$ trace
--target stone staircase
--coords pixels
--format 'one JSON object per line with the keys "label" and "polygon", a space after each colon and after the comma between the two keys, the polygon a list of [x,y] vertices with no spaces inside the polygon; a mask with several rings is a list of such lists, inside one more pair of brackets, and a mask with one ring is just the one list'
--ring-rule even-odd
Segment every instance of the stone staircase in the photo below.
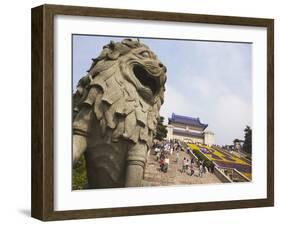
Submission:
{"label": "stone staircase", "polygon": [[222,182],[213,174],[208,172],[202,175],[204,176],[199,178],[199,169],[195,166],[195,172],[193,176],[189,176],[190,172],[189,170],[185,173],[181,172],[182,165],[182,161],[185,156],[188,160],[192,157],[190,155],[184,152],[180,151],[179,156],[179,160],[180,161],[176,162],[176,156],[175,152],[171,155],[169,155],[170,164],[167,173],[161,172],[159,164],[156,160],[156,156],[152,154],[149,155],[144,174],[143,186],[164,186],[171,185],[194,184],[201,184],[218,183]]}

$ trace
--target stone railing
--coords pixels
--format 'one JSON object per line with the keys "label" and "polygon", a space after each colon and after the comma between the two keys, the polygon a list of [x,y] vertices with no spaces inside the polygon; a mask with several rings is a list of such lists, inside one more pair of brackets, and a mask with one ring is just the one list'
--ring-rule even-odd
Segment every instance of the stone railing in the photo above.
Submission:
{"label": "stone railing", "polygon": [[250,182],[251,180],[249,179],[237,170],[235,169],[233,169],[233,176],[232,180],[235,182]]}
{"label": "stone railing", "polygon": [[[227,182],[250,182],[251,180],[249,179],[240,172],[234,168],[220,168],[216,166],[215,169],[215,174],[222,180],[220,181]],[[226,170],[229,173],[225,173]]]}
{"label": "stone railing", "polygon": [[198,157],[194,154],[192,150],[189,151],[191,152],[189,152],[193,158],[195,158],[198,162]]}
{"label": "stone railing", "polygon": [[226,183],[231,183],[232,181],[229,177],[224,174],[216,165],[214,168],[214,173],[218,178],[221,182]]}

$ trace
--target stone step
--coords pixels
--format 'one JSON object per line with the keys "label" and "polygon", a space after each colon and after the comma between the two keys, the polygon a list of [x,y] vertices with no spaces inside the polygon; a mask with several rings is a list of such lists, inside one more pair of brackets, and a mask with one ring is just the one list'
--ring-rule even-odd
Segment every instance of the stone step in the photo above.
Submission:
{"label": "stone step", "polygon": [[202,176],[204,177],[198,177],[199,169],[195,167],[195,171],[194,175],[190,176],[190,172],[188,169],[187,173],[182,173],[181,170],[182,166],[181,165],[183,157],[189,159],[192,157],[188,154],[184,152],[180,152],[179,157],[180,161],[176,162],[176,158],[175,153],[169,156],[170,164],[167,173],[161,172],[159,163],[155,159],[155,155],[149,155],[144,174],[143,186],[156,186],[184,184],[196,184],[217,183],[221,183],[219,179],[215,175],[211,173],[207,173]]}

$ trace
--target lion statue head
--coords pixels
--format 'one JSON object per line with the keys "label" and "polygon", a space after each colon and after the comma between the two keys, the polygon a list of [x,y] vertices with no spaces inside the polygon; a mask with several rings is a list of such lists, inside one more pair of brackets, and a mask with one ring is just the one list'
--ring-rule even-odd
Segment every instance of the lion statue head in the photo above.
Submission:
{"label": "lion statue head", "polygon": [[[121,139],[125,139],[135,143],[140,142],[144,142],[150,147],[156,128],[160,107],[163,104],[166,78],[166,67],[162,64],[154,53],[144,44],[136,40],[129,39],[125,39],[121,42],[115,42],[111,41],[108,45],[104,46],[100,55],[94,59],[87,75],[80,80],[77,86],[77,90],[74,96],[74,116],[76,116],[85,105],[91,106],[94,117],[99,123],[102,136],[106,136],[113,142],[117,142]],[[73,126],[82,133],[89,133],[89,126],[82,126],[78,119],[76,125],[74,120]]]}

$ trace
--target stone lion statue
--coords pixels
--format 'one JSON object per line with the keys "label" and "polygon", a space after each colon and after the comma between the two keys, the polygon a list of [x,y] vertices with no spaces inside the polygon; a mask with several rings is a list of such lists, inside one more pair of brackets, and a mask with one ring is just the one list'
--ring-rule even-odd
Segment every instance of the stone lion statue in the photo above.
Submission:
{"label": "stone lion statue", "polygon": [[141,186],[142,182],[147,153],[152,144],[153,136],[156,131],[157,121],[159,117],[160,106],[163,104],[166,78],[166,67],[160,62],[155,54],[146,45],[135,40],[125,39],[121,42],[112,42],[104,47],[100,55],[94,59],[87,75],[80,79],[76,92],[73,96],[73,164],[80,158],[82,154],[85,154],[88,182],[89,188],[103,188],[118,187]]}

